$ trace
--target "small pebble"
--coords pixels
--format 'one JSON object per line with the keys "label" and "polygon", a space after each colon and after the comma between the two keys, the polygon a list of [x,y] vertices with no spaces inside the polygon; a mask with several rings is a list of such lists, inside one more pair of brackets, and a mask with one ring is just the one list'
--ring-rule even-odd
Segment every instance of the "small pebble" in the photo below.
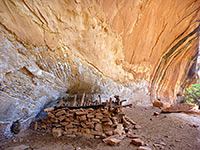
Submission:
{"label": "small pebble", "polygon": [[170,138],[170,136],[166,135],[163,137]]}
{"label": "small pebble", "polygon": [[155,116],[157,116],[161,113],[157,112],[154,112],[153,115]]}
{"label": "small pebble", "polygon": [[140,125],[136,124],[135,126],[134,124],[134,129],[141,129],[142,127]]}
{"label": "small pebble", "polygon": [[165,143],[161,141],[159,144],[165,146],[166,146],[166,143]]}
{"label": "small pebble", "polygon": [[196,128],[200,127],[198,126],[200,125],[195,125],[194,123],[193,127]]}
{"label": "small pebble", "polygon": [[181,142],[182,141],[178,139],[174,140],[177,142]]}
{"label": "small pebble", "polygon": [[139,146],[137,150],[152,150],[152,149],[146,146],[140,146],[140,148]]}

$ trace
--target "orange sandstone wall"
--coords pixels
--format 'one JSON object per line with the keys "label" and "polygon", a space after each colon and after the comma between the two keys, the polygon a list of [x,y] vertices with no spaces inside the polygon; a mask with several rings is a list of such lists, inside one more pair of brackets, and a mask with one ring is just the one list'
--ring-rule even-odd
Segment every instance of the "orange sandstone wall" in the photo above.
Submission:
{"label": "orange sandstone wall", "polygon": [[[200,1],[196,0],[190,0],[186,1],[178,0],[169,0],[165,1],[155,0],[131,1],[113,1],[105,1],[100,4],[107,15],[107,17],[112,28],[122,37],[123,47],[123,51],[125,59],[122,63],[123,69],[133,74],[135,79],[145,79],[149,81],[152,101],[159,99],[162,101],[175,102],[177,94],[181,92],[186,85],[190,84],[194,77],[197,53],[198,53],[200,12]],[[124,64],[128,63],[128,67]]]}

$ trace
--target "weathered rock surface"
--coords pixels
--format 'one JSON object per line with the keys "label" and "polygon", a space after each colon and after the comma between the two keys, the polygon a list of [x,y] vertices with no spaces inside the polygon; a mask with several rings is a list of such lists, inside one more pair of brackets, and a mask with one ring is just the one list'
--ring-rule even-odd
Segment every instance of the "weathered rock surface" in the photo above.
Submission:
{"label": "weathered rock surface", "polygon": [[173,103],[181,89],[191,82],[194,77],[195,69],[195,63],[198,49],[199,15],[200,1],[186,0],[150,1],[144,0],[126,1],[128,0],[116,1],[96,1],[92,0],[76,1],[47,1],[49,0],[19,1],[15,0],[9,1],[4,0],[0,2],[0,98],[0,132],[9,131],[13,121],[19,120],[22,126],[29,123],[44,106],[54,100],[67,94],[90,92],[96,94],[101,93],[102,97],[111,96],[117,94],[124,98],[129,97],[130,100],[136,103],[148,103],[148,100],[141,99],[139,93],[148,94],[148,87],[150,92],[152,100],[158,99],[164,101]]}

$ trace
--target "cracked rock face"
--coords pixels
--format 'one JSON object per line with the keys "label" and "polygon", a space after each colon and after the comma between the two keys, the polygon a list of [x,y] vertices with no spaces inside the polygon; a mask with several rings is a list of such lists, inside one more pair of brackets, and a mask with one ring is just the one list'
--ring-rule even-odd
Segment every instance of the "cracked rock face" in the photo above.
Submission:
{"label": "cracked rock face", "polygon": [[199,16],[200,1],[186,0],[170,0],[166,1],[148,0],[134,0],[110,1],[104,0],[100,1],[88,0],[80,1],[76,0],[60,1],[39,0],[9,1],[4,0],[0,2],[0,98],[0,132],[9,135],[12,123],[19,120],[22,127],[29,124],[30,122],[45,105],[60,97],[76,93],[88,93],[101,94],[103,99],[107,98],[116,94],[123,98],[127,98],[131,102],[138,104],[151,102],[145,95],[150,94],[152,101],[159,99],[163,101],[174,103],[177,95],[186,86],[191,83],[195,76],[195,65],[198,51],[199,31]]}

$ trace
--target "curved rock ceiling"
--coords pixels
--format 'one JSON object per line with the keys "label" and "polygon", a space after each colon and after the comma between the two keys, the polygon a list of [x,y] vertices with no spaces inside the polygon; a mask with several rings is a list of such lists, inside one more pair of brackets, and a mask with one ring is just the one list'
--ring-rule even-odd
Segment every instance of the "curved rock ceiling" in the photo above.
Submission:
{"label": "curved rock ceiling", "polygon": [[[104,99],[116,94],[136,104],[142,103],[143,104],[159,99],[164,102],[174,103],[177,96],[185,86],[189,85],[195,78],[196,62],[198,52],[200,9],[200,0],[168,0],[164,1],[156,0],[99,0],[67,0],[54,1],[52,0],[1,0],[0,5],[0,95],[0,132],[8,131],[13,121],[20,120],[22,126],[29,123],[45,105],[58,98],[70,94],[87,92],[88,93],[101,94]],[[150,93],[151,101],[147,98]]]}

